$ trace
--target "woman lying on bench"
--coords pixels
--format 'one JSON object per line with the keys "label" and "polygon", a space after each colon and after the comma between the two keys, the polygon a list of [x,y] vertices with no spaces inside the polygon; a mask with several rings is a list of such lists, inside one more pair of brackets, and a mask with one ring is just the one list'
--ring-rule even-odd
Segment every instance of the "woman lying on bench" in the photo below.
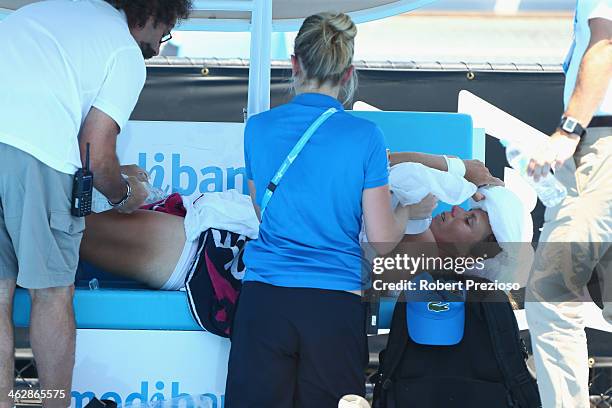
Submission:
{"label": "woman lying on bench", "polygon": [[[187,241],[185,232],[184,211],[180,198],[175,196],[172,204],[178,211],[161,212],[146,210],[139,210],[127,215],[112,210],[88,216],[80,253],[82,259],[104,270],[145,284],[154,289],[177,290],[184,288],[186,277],[197,256],[198,241]],[[466,211],[456,205],[452,210],[440,214],[433,218],[431,226],[417,235],[407,236],[407,240],[416,240],[441,243],[456,242],[466,243],[470,246],[494,238],[494,232],[484,205],[476,203],[477,208]],[[448,170],[446,157],[417,153],[397,153],[390,156],[391,165],[403,162],[420,163],[433,169],[444,171]],[[492,176],[484,165],[476,160],[465,160],[465,179],[477,186],[486,185],[503,185],[500,180]],[[438,202],[429,195],[413,206],[413,218],[428,218]],[[136,166],[125,166],[122,172],[147,180],[146,172]],[[520,200],[503,187],[502,195],[520,207]],[[485,198],[480,190],[474,196],[475,202]],[[516,217],[516,214],[504,214],[499,217]]]}

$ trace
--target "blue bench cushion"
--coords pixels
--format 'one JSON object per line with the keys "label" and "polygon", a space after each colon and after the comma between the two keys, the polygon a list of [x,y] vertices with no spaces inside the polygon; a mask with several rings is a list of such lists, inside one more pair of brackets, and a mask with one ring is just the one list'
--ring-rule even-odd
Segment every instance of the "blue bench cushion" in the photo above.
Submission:
{"label": "blue bench cushion", "polygon": [[[186,293],[181,291],[167,291],[104,289],[93,290],[76,288],[74,300],[76,322],[78,328],[141,330],[186,330],[193,331],[201,329],[192,318],[187,301]],[[16,327],[25,327],[29,325],[30,305],[30,298],[28,292],[19,288],[16,292],[14,311],[14,319]]]}
{"label": "blue bench cushion", "polygon": [[[179,291],[162,291],[142,290],[106,289],[93,290],[76,288],[74,302],[77,327],[83,329],[136,330],[161,330],[198,331],[202,330],[193,319],[190,313],[185,292]],[[30,298],[28,292],[23,289],[17,289],[15,298],[14,319],[16,327],[25,327],[29,326],[30,304]],[[395,298],[382,298],[379,315],[379,327],[386,330],[390,327],[391,317],[395,303]]]}

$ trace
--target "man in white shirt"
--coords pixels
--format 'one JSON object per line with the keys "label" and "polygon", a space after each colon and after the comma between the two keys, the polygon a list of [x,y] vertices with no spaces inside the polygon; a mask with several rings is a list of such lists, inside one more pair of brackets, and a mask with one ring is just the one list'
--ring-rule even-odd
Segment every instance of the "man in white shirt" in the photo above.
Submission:
{"label": "man in white shirt", "polygon": [[71,207],[74,173],[85,164],[86,145],[90,147],[90,169],[93,173],[93,184],[121,212],[130,213],[142,204],[147,194],[141,184],[121,176],[115,148],[117,135],[126,124],[147,78],[144,60],[157,54],[161,43],[170,38],[170,31],[180,19],[187,17],[191,4],[190,0],[58,0],[34,3],[19,9],[0,23],[0,56],[0,183],[0,408],[12,408],[13,400],[9,394],[14,382],[12,303],[16,284],[30,290],[32,301],[30,337],[42,390],[55,390],[53,398],[43,399],[44,407],[65,407],[69,405],[75,344],[75,324],[72,306],[73,286],[84,219],[72,216]]}
{"label": "man in white shirt", "polygon": [[547,175],[552,167],[556,168],[555,175],[568,189],[567,198],[558,206],[547,209],[528,292],[526,309],[535,358],[538,382],[544,408],[589,408],[588,367],[588,355],[582,308],[585,301],[590,300],[585,288],[594,270],[598,273],[604,306],[603,317],[612,323],[612,88],[612,0],[578,0],[575,18],[575,39],[566,64],[565,110],[558,129],[551,137],[549,148],[532,159],[528,171],[536,179]]}

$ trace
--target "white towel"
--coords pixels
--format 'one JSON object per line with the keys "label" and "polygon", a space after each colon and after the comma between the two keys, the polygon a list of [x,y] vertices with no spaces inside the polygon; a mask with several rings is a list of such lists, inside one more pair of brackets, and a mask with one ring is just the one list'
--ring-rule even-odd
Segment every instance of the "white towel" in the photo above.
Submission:
{"label": "white towel", "polygon": [[470,207],[484,210],[488,213],[490,224],[498,243],[507,243],[530,242],[533,236],[533,226],[531,216],[526,210],[521,200],[517,197],[515,193],[505,187],[497,186],[479,188],[478,191],[484,195],[485,199],[477,202],[470,199]]}
{"label": "white towel", "polygon": [[[389,184],[392,194],[392,208],[395,209],[399,205],[405,206],[418,203],[430,193],[436,196],[440,200],[452,205],[460,204],[473,195],[476,191],[477,187],[460,176],[428,167],[420,163],[406,162],[391,166],[389,174]],[[423,220],[409,220],[406,226],[405,233],[411,235],[420,234],[428,229],[432,221],[431,217]],[[361,226],[360,241],[368,242],[365,232],[365,226]]]}
{"label": "white towel", "polygon": [[461,203],[473,195],[477,189],[475,185],[469,182],[464,178],[454,174],[431,168],[419,163],[401,163],[391,167],[389,177],[390,188],[399,201],[404,206],[414,204],[420,202],[426,195],[430,193],[436,196],[440,200],[452,205],[456,205]]}
{"label": "white towel", "polygon": [[517,283],[522,287],[526,285],[534,257],[534,253],[531,243],[533,235],[533,222],[530,214],[515,193],[504,187],[496,186],[481,188],[477,190],[484,195],[485,199],[477,202],[470,199],[470,208],[478,208],[487,212],[491,227],[502,252],[495,257],[484,262],[485,267],[481,270],[475,269],[465,273],[469,275],[483,277],[493,281],[512,283]]}
{"label": "white towel", "polygon": [[188,199],[183,196],[185,206],[187,213],[184,222],[187,241],[193,241],[197,240],[202,232],[210,228],[225,230],[244,235],[252,239],[256,239],[258,235],[259,223],[251,201],[250,197],[233,189],[222,192],[217,192],[205,193],[194,199]]}
{"label": "white towel", "polygon": [[[477,187],[460,176],[428,167],[422,164],[406,162],[391,167],[389,177],[390,188],[393,194],[393,209],[399,204],[403,206],[419,203],[429,193],[436,196],[439,200],[452,205],[460,204],[473,195],[476,191]],[[424,232],[430,226],[431,218],[421,220],[409,220],[406,229],[406,234],[418,234]]]}

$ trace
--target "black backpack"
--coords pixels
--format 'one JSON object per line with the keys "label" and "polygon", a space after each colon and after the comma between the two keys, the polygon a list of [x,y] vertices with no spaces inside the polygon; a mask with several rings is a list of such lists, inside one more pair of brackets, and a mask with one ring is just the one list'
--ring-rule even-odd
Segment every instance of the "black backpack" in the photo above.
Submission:
{"label": "black backpack", "polygon": [[373,408],[501,408],[505,407],[524,408],[540,408],[541,404],[536,381],[529,372],[526,364],[527,350],[519,334],[519,329],[508,297],[502,292],[493,293],[494,301],[486,294],[488,301],[484,301],[482,294],[475,296],[469,292],[466,304],[465,330],[463,340],[455,346],[428,346],[414,343],[408,335],[406,321],[406,305],[401,294],[394,310],[387,348],[380,353],[379,370],[369,379],[375,385]]}

